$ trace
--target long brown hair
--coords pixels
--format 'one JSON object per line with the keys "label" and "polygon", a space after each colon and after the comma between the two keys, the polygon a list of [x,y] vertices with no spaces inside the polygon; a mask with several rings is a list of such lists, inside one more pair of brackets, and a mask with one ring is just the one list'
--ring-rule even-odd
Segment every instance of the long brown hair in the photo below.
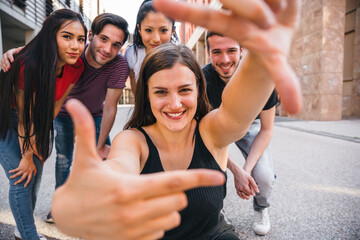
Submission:
{"label": "long brown hair", "polygon": [[183,45],[176,45],[171,43],[167,43],[159,46],[152,50],[145,58],[141,68],[136,90],[134,111],[130,119],[123,129],[136,128],[150,125],[155,123],[156,119],[152,113],[148,96],[148,82],[150,77],[157,72],[166,69],[170,69],[177,63],[181,64],[189,68],[195,75],[198,92],[197,105],[197,109],[194,118],[199,121],[210,111],[210,105],[206,93],[205,79],[200,66],[191,50]]}

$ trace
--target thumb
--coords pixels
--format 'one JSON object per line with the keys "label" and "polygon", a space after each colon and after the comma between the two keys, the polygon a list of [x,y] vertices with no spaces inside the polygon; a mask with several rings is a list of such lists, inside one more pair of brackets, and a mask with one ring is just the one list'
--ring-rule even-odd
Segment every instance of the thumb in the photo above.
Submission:
{"label": "thumb", "polygon": [[90,113],[86,107],[78,100],[74,99],[69,99],[66,104],[66,108],[70,115],[74,124],[76,140],[74,155],[73,169],[76,169],[78,167],[84,168],[84,167],[93,165],[95,160],[101,160],[96,151],[95,126],[93,119]]}

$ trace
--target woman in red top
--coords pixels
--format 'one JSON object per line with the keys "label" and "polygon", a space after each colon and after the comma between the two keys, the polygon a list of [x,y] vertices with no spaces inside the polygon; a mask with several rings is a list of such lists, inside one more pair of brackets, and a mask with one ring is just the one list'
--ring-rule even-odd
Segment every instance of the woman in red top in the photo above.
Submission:
{"label": "woman in red top", "polygon": [[10,207],[16,222],[15,239],[23,239],[32,240],[45,239],[38,235],[34,222],[33,212],[35,205],[37,192],[39,188],[42,172],[42,165],[51,153],[54,136],[53,131],[53,119],[57,114],[73,86],[79,78],[84,68],[83,62],[79,58],[84,49],[87,31],[81,16],[70,10],[63,9],[53,12],[44,22],[42,28],[35,38],[16,56],[11,70],[7,73],[1,72],[0,79],[0,161],[10,182],[9,197]]}

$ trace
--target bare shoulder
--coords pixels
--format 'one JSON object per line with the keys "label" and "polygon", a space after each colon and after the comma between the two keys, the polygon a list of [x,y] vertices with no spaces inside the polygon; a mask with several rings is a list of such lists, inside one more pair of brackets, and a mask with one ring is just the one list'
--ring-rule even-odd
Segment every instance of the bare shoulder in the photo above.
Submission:
{"label": "bare shoulder", "polygon": [[137,129],[133,128],[132,129],[124,130],[117,134],[113,141],[111,145],[111,149],[109,154],[109,158],[113,156],[122,156],[127,155],[127,157],[130,155],[134,156],[135,158],[139,158],[141,163],[142,162],[146,160],[149,152],[145,136]]}
{"label": "bare shoulder", "polygon": [[133,128],[131,129],[123,130],[116,135],[113,141],[112,146],[114,145],[129,146],[133,145],[146,144],[146,140],[145,136],[137,129]]}

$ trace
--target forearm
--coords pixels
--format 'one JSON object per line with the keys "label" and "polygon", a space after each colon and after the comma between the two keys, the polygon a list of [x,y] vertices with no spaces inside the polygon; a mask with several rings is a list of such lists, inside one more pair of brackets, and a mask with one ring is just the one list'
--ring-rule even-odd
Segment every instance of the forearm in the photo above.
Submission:
{"label": "forearm", "polygon": [[24,127],[21,120],[21,118],[20,116],[18,123],[18,134],[19,146],[21,150],[22,159],[23,158],[28,159],[32,159],[32,155],[35,154],[37,154],[38,155],[36,146],[35,137],[36,136],[31,136],[33,132],[33,128],[31,129],[30,140],[29,145],[27,146],[24,145],[25,139],[25,132]]}
{"label": "forearm", "polygon": [[130,83],[131,89],[134,95],[135,95],[136,87],[136,83],[135,74],[133,70],[131,68],[129,72]]}
{"label": "forearm", "polygon": [[235,168],[239,167],[235,164],[237,163],[235,163],[229,158],[228,157],[227,167],[234,175],[234,171],[235,173],[237,169]]}
{"label": "forearm", "polygon": [[264,152],[265,150],[268,146],[271,140],[272,136],[272,132],[271,130],[267,130],[265,131],[260,131],[255,138],[251,146],[250,151],[246,160],[243,168],[246,172],[250,174],[261,156]]}
{"label": "forearm", "polygon": [[245,133],[247,129],[262,109],[274,88],[274,84],[269,74],[265,69],[260,59],[252,53],[248,53],[236,72],[225,88],[222,97],[222,104],[220,108],[225,115],[226,116],[228,129],[233,132],[236,129]]}
{"label": "forearm", "polygon": [[112,107],[108,107],[104,108],[101,124],[98,142],[97,147],[97,149],[100,149],[105,145],[106,141],[107,138],[110,132],[115,120],[117,110],[117,106],[110,106]]}
{"label": "forearm", "polygon": [[[36,143],[34,132],[34,127],[32,123],[31,125],[29,136],[30,138],[28,144],[24,144],[25,142],[26,133],[24,125],[23,115],[24,107],[23,103],[24,99],[24,93],[22,89],[17,97],[18,104],[17,105],[18,123],[17,130],[19,142],[19,146],[21,150],[21,154],[24,156],[29,156],[35,153],[37,154]],[[33,97],[35,98],[35,93]],[[29,117],[31,118],[31,114]]]}

